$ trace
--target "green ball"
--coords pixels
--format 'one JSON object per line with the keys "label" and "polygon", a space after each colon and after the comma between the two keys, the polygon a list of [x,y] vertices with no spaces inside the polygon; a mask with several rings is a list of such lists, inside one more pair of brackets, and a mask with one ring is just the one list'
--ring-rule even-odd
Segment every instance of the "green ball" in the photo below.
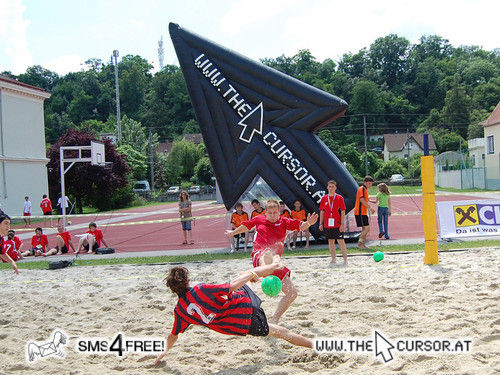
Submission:
{"label": "green ball", "polygon": [[275,296],[279,294],[282,288],[282,281],[277,277],[273,275],[272,275],[265,277],[262,281],[262,282],[261,286],[264,293],[269,296]]}
{"label": "green ball", "polygon": [[376,262],[382,261],[384,258],[384,254],[380,251],[378,251],[373,254],[373,258],[375,261]]}

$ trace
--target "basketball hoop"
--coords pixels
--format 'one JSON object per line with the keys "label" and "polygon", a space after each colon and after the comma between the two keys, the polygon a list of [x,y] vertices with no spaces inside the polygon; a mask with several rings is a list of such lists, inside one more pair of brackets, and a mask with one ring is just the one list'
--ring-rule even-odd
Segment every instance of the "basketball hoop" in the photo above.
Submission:
{"label": "basketball hoop", "polygon": [[91,165],[95,165],[105,167],[107,163],[106,164],[105,157],[105,147],[103,143],[99,142],[91,141]]}

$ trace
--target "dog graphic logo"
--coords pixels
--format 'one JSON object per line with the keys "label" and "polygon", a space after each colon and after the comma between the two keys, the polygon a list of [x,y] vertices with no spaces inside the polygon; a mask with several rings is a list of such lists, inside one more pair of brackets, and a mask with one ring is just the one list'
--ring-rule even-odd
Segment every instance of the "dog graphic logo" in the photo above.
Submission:
{"label": "dog graphic logo", "polygon": [[33,362],[40,358],[52,356],[56,355],[62,358],[67,354],[63,351],[63,347],[67,342],[67,336],[59,330],[55,330],[53,334],[51,341],[41,344],[36,343],[30,341],[27,345],[27,359],[29,362]]}

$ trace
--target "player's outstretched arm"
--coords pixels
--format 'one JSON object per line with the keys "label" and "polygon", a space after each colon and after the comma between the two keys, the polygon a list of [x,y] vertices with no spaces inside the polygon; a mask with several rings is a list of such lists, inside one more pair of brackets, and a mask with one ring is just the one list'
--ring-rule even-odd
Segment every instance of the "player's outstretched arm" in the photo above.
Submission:
{"label": "player's outstretched arm", "polygon": [[230,281],[230,292],[233,292],[241,287],[251,280],[257,281],[256,279],[270,275],[275,271],[283,268],[283,264],[279,261],[272,262],[273,263],[253,268],[242,273],[234,279]]}
{"label": "player's outstretched arm", "polygon": [[318,219],[318,215],[315,211],[313,214],[309,213],[307,217],[307,220],[301,224],[300,229],[302,231],[306,230],[308,228],[316,223]]}
{"label": "player's outstretched arm", "polygon": [[244,225],[240,225],[239,227],[234,230],[226,230],[224,234],[228,237],[236,236],[235,235],[247,232],[250,230]]}
{"label": "player's outstretched arm", "polygon": [[171,332],[167,338],[167,347],[165,351],[157,357],[156,362],[155,360],[154,366],[155,366],[165,357],[167,353],[175,343],[177,340],[178,339],[178,335],[175,335],[173,334]]}

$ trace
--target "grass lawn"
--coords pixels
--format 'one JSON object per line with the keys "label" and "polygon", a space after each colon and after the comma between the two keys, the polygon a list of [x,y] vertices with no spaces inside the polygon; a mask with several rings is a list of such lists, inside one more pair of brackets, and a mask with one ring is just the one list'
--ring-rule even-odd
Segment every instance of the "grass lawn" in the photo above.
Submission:
{"label": "grass lawn", "polygon": [[[75,265],[80,266],[119,265],[120,264],[171,264],[193,262],[210,262],[216,260],[243,259],[249,259],[249,253],[242,253],[224,253],[212,254],[208,253],[195,255],[175,256],[136,257],[124,258],[118,258],[79,260],[75,261]],[[481,240],[475,241],[439,244],[439,251],[477,248],[499,246],[499,240]],[[373,252],[378,251],[382,251],[385,253],[391,253],[415,251],[422,251],[426,248],[424,244],[415,244],[413,245],[404,245],[376,246],[372,247]],[[324,248],[309,250],[295,250],[291,252],[284,250],[283,258],[300,256],[304,257],[311,256],[329,256],[328,248]],[[21,262],[17,263],[19,269],[48,269],[48,261]],[[348,254],[366,253],[366,251],[355,248],[348,248]],[[0,265],[0,270],[11,270],[11,265],[5,262]],[[336,253],[340,253],[339,248]],[[57,260],[57,257],[51,260]]]}

